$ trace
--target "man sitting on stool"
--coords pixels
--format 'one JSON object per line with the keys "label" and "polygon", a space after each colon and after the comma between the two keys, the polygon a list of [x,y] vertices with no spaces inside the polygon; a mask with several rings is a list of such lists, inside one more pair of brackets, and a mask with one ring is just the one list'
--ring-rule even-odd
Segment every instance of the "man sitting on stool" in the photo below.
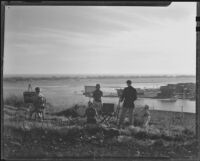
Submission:
{"label": "man sitting on stool", "polygon": [[87,118],[87,123],[90,124],[96,124],[97,123],[96,119],[97,113],[95,109],[94,110],[93,105],[89,100],[88,104],[88,108],[86,110],[85,114]]}

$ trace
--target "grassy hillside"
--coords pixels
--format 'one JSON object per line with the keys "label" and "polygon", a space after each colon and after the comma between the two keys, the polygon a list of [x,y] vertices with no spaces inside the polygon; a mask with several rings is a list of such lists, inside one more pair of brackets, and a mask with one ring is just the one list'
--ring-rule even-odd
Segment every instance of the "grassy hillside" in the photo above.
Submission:
{"label": "grassy hillside", "polygon": [[91,158],[114,157],[155,157],[192,158],[196,158],[197,144],[193,128],[188,128],[189,127],[193,127],[194,114],[185,113],[184,117],[185,123],[183,127],[181,122],[172,122],[170,118],[172,117],[176,120],[176,116],[179,116],[178,114],[162,111],[151,111],[152,119],[150,127],[147,130],[139,127],[128,127],[120,130],[116,129],[116,122],[112,121],[109,125],[101,124],[95,125],[87,125],[84,117],[67,117],[55,114],[48,111],[45,121],[41,122],[42,121],[28,120],[27,117],[27,112],[25,108],[5,105],[4,108],[4,133],[3,131],[4,140],[3,144],[4,148],[4,158],[10,159],[13,158],[58,158],[81,157]]}

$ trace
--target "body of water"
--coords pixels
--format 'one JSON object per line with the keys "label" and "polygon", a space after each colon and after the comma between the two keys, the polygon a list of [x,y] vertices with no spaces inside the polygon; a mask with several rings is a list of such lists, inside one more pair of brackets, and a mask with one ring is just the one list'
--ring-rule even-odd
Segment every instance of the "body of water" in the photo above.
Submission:
{"label": "body of water", "polygon": [[[32,83],[33,89],[37,86],[41,87],[43,93],[46,97],[48,102],[55,106],[55,108],[61,109],[68,108],[75,104],[84,104],[86,105],[89,99],[83,95],[85,85],[90,85],[94,86],[98,83],[101,84],[101,89],[105,95],[107,93],[112,93],[116,92],[116,88],[122,88],[126,87],[126,80],[131,79],[135,88],[158,88],[163,85],[179,83],[195,82],[195,77],[157,77],[159,78],[153,77],[142,77],[130,78],[126,77],[118,78],[76,78],[58,79],[54,80],[52,79],[46,80],[40,79],[42,80],[22,81],[4,81],[3,86],[4,98],[9,97],[7,96],[14,95],[23,96],[23,92],[27,89],[29,83]],[[140,98],[134,103],[139,106],[147,104],[151,109],[155,109],[173,111],[180,111],[183,107],[183,111],[195,113],[195,101],[185,100],[180,99],[175,102],[164,102],[158,99]],[[103,102],[112,103],[118,104],[118,98],[113,98],[103,97]]]}

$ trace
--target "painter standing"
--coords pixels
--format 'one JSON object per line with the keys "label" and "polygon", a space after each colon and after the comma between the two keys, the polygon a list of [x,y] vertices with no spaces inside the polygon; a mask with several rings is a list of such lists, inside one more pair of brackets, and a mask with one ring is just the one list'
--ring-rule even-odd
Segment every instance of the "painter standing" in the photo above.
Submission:
{"label": "painter standing", "polygon": [[119,126],[120,128],[123,123],[125,118],[125,117],[128,111],[129,123],[132,124],[133,124],[133,111],[135,107],[134,102],[137,98],[137,92],[135,88],[130,84],[132,84],[131,80],[127,80],[127,86],[128,87],[124,88],[121,99],[120,101],[123,102],[123,105],[119,121]]}
{"label": "painter standing", "polygon": [[102,101],[101,97],[103,96],[103,93],[100,89],[100,84],[96,84],[96,89],[93,93],[93,105],[97,112],[99,114],[101,110],[102,105]]}
{"label": "painter standing", "polygon": [[29,117],[31,120],[33,113],[37,114],[40,118],[44,120],[45,110],[44,112],[46,104],[46,99],[41,92],[41,89],[38,87],[36,87],[35,90],[35,96],[33,104],[33,107],[30,111]]}

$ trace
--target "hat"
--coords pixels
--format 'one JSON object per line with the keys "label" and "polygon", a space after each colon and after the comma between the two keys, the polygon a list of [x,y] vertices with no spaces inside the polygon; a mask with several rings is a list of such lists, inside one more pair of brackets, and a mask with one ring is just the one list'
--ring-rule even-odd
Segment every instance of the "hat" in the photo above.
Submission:
{"label": "hat", "polygon": [[96,84],[96,87],[100,87],[100,84]]}
{"label": "hat", "polygon": [[125,83],[130,84],[133,82],[131,80],[126,80],[128,81]]}
{"label": "hat", "polygon": [[149,106],[147,105],[144,106],[145,109],[149,109]]}
{"label": "hat", "polygon": [[36,87],[35,90],[36,92],[40,92],[40,88],[38,87]]}

